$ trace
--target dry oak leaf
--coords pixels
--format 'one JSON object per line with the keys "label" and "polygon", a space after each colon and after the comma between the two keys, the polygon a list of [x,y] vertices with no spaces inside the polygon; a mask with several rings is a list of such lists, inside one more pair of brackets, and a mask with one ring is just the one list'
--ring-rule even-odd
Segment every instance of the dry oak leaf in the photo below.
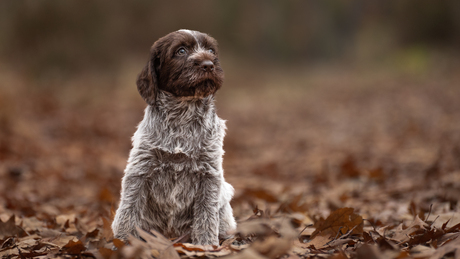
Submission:
{"label": "dry oak leaf", "polygon": [[15,224],[15,215],[12,215],[8,221],[4,222],[3,223],[0,219],[0,238],[2,238],[10,236],[15,236],[22,237],[27,236],[27,235],[23,229]]}
{"label": "dry oak leaf", "polygon": [[[412,249],[411,252],[414,258],[424,258],[441,259],[446,257],[443,257],[447,254],[451,254],[453,255],[455,259],[460,258],[460,239],[458,238],[457,238],[440,247],[439,246],[436,250],[430,247],[429,248],[425,246],[420,246],[415,247],[419,249]],[[420,247],[424,248],[420,250]]]}
{"label": "dry oak leaf", "polygon": [[449,253],[455,253],[455,257],[453,258],[460,258],[460,239],[458,238],[438,248],[431,258],[436,259],[440,259],[444,257],[444,255],[448,254]]}
{"label": "dry oak leaf", "polygon": [[415,218],[413,221],[406,229],[402,229],[402,225],[399,225],[397,229],[395,231],[395,235],[391,239],[397,242],[402,243],[409,241],[413,233],[420,229],[425,229],[429,226],[428,225],[427,223],[420,219],[418,215],[417,214]]}
{"label": "dry oak leaf", "polygon": [[314,227],[316,228],[312,235],[312,239],[318,235],[336,237],[340,230],[340,234],[345,234],[349,231],[352,231],[351,235],[363,235],[363,220],[361,216],[354,213],[354,209],[345,207],[340,209],[336,210],[329,215],[326,220],[320,220],[316,222]]}

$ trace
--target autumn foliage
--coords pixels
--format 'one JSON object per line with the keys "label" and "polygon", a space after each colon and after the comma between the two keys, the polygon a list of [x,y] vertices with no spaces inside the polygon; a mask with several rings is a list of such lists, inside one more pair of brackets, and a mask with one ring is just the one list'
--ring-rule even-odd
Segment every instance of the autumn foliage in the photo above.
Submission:
{"label": "autumn foliage", "polygon": [[446,74],[436,70],[423,76],[386,70],[377,73],[373,70],[347,68],[319,70],[280,70],[267,67],[246,77],[248,69],[226,65],[227,80],[217,98],[218,114],[228,121],[224,162],[225,178],[237,189],[232,205],[239,226],[233,238],[221,241],[221,246],[211,248],[182,243],[180,239],[168,239],[155,232],[138,231],[144,240],[131,238],[128,245],[113,237],[110,226],[119,198],[120,183],[130,147],[130,139],[146,105],[137,94],[134,84],[136,69],[125,69],[116,80],[112,75],[91,74],[65,81],[49,81],[43,85],[10,71],[2,71],[2,81],[9,87],[0,87],[0,258],[209,258],[225,256],[232,258],[458,258],[460,254],[460,218],[459,211],[460,183],[460,79],[456,73]]}

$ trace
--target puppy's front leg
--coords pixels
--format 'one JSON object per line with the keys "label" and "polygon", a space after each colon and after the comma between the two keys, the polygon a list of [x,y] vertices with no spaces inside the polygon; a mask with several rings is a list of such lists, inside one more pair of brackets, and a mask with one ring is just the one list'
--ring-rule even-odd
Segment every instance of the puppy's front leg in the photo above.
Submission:
{"label": "puppy's front leg", "polygon": [[219,177],[210,173],[209,173],[202,176],[195,201],[194,208],[194,217],[191,236],[193,244],[202,245],[219,245],[219,241],[218,237],[219,231],[219,221],[218,202],[220,191],[221,181]]}
{"label": "puppy's front leg", "polygon": [[122,183],[122,190],[121,201],[112,224],[112,229],[115,237],[127,241],[129,234],[139,237],[135,227],[140,227],[146,230],[149,229],[143,220],[141,215],[147,207],[147,200],[149,189],[148,183],[144,177],[132,173],[131,170],[127,170]]}

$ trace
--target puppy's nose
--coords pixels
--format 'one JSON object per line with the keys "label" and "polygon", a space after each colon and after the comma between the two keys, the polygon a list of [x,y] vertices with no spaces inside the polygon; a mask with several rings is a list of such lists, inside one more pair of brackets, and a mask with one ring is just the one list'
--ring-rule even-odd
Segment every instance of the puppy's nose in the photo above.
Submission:
{"label": "puppy's nose", "polygon": [[212,61],[208,60],[205,60],[201,62],[200,67],[203,71],[210,72],[214,70],[214,65]]}

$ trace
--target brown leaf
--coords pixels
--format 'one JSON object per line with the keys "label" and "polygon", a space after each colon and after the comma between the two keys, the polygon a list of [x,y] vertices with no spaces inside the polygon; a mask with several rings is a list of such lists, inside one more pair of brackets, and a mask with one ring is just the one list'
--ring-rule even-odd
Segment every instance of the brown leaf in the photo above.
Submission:
{"label": "brown leaf", "polygon": [[432,258],[430,257],[436,250],[432,247],[430,247],[421,245],[417,245],[410,249],[410,254],[415,258]]}
{"label": "brown leaf", "polygon": [[402,251],[397,255],[398,256],[394,258],[397,259],[401,259],[410,258],[410,256],[409,252],[405,251]]}
{"label": "brown leaf", "polygon": [[299,194],[297,195],[291,199],[281,204],[277,211],[286,212],[286,213],[299,212],[307,212],[308,210],[308,205],[304,202],[302,201],[304,197],[304,195],[303,194]]}
{"label": "brown leaf", "polygon": [[267,259],[267,257],[260,255],[258,252],[251,248],[248,248],[242,251],[242,252],[225,257],[227,259]]}
{"label": "brown leaf", "polygon": [[[74,241],[75,242],[78,241],[78,238],[74,236],[59,236],[52,238],[48,239],[49,243],[53,245],[61,248],[62,247],[69,243],[70,241]],[[73,240],[77,240],[75,241]]]}
{"label": "brown leaf", "polygon": [[37,252],[21,252],[20,257],[21,258],[34,258],[40,256],[46,255],[48,253],[39,252],[41,253]]}
{"label": "brown leaf", "polygon": [[274,232],[273,231],[270,226],[270,221],[269,221],[265,219],[255,219],[257,220],[246,221],[239,224],[238,224],[237,228],[237,232],[243,236],[248,236],[246,235],[254,234],[260,236],[265,236],[270,234]]}
{"label": "brown leaf", "polygon": [[357,168],[355,160],[353,156],[349,155],[342,163],[340,167],[341,169],[341,175],[344,176],[348,177],[353,178],[359,177],[361,173],[359,169]]}
{"label": "brown leaf", "polygon": [[96,238],[99,233],[99,229],[95,228],[97,229],[92,230],[94,231],[89,232],[84,236],[87,238]]}
{"label": "brown leaf", "polygon": [[292,245],[292,244],[291,240],[284,238],[279,238],[273,235],[266,238],[263,240],[258,240],[250,247],[253,249],[259,253],[259,254],[263,255],[267,258],[274,258],[272,259],[278,258],[288,252]]}
{"label": "brown leaf", "polygon": [[71,240],[63,247],[62,247],[61,251],[67,254],[76,255],[82,254],[80,253],[83,251],[87,249],[79,239],[77,242],[75,242]]}
{"label": "brown leaf", "polygon": [[380,250],[385,251],[389,250],[391,251],[396,250],[398,246],[397,245],[396,243],[383,237],[378,237],[380,238],[377,238],[376,242]]}
{"label": "brown leaf", "polygon": [[379,250],[377,246],[364,244],[365,245],[363,245],[357,249],[356,254],[356,258],[359,259],[369,259],[371,258],[376,259],[385,258],[382,256],[382,252],[380,251]]}
{"label": "brown leaf", "polygon": [[278,202],[278,198],[274,195],[268,191],[263,189],[245,189],[241,197],[244,197],[245,199],[250,198],[257,198],[263,200],[267,202],[272,203]]}
{"label": "brown leaf", "polygon": [[102,217],[103,224],[103,228],[102,237],[106,239],[107,240],[109,240],[113,238],[113,233],[112,231],[110,222],[104,217]]}
{"label": "brown leaf", "polygon": [[232,251],[227,247],[215,247],[211,250],[206,249],[206,247],[199,245],[195,245],[187,243],[176,243],[173,245],[175,249],[179,254],[183,254],[189,257],[215,257],[228,255],[232,253]]}
{"label": "brown leaf", "polygon": [[335,237],[340,231],[342,235],[352,230],[351,235],[362,235],[363,231],[363,220],[361,216],[354,213],[354,208],[340,208],[330,214],[326,220],[320,220],[314,224],[316,229],[312,235],[312,239],[318,235]]}
{"label": "brown leaf", "polygon": [[366,244],[371,244],[375,242],[372,237],[368,232],[363,232],[363,237],[365,245]]}
{"label": "brown leaf", "polygon": [[22,222],[23,228],[24,230],[30,232],[35,231],[39,229],[44,228],[45,226],[44,222],[43,222],[35,217],[24,217],[26,218],[22,218]]}
{"label": "brown leaf", "polygon": [[441,229],[444,230],[445,230],[451,219],[448,219],[444,224],[443,222]]}
{"label": "brown leaf", "polygon": [[21,238],[17,239],[17,245],[20,249],[24,249],[28,250],[36,246],[38,243],[39,236],[37,235],[31,235],[33,236],[28,236]]}
{"label": "brown leaf", "polygon": [[[412,246],[420,244],[425,244],[429,242],[431,240],[438,240],[443,236],[445,236],[445,232],[439,229],[433,228],[429,229],[420,229],[414,232],[410,239],[407,243],[410,246]],[[432,242],[431,243],[432,245],[436,245]]]}
{"label": "brown leaf", "polygon": [[[155,250],[159,253],[157,256],[158,258],[173,259],[178,259],[180,258],[178,254],[175,250],[171,241],[165,237],[155,230],[151,230],[151,234],[137,227],[138,234],[146,241],[144,242],[137,243],[143,246],[147,247],[151,250]],[[134,237],[129,238],[130,241],[136,240]]]}
{"label": "brown leaf", "polygon": [[455,257],[453,257],[457,259],[460,258],[460,239],[458,238],[454,240],[437,249],[436,252],[429,258],[436,259],[440,259],[444,257],[444,255],[448,254],[449,253],[455,253]]}
{"label": "brown leaf", "polygon": [[348,259],[348,257],[343,253],[345,252],[341,251],[339,253],[334,255],[331,257],[329,258],[332,259]]}
{"label": "brown leaf", "polygon": [[329,235],[317,235],[317,236],[307,243],[306,242],[307,247],[311,247],[318,250],[321,249],[326,246],[326,244],[334,237],[332,237]]}
{"label": "brown leaf", "polygon": [[101,189],[99,193],[99,197],[98,197],[100,201],[105,202],[112,203],[116,200],[114,196],[107,187],[105,187]]}
{"label": "brown leaf", "polygon": [[27,233],[20,227],[15,225],[15,215],[12,215],[7,222],[2,222],[0,219],[0,238],[4,238],[10,236],[15,236],[22,237],[27,235]]}
{"label": "brown leaf", "polygon": [[75,227],[79,233],[87,233],[88,231],[88,230],[80,220],[77,219],[79,218],[75,218],[74,223]]}
{"label": "brown leaf", "polygon": [[119,249],[120,249],[125,246],[125,243],[119,239],[115,238],[114,240],[113,238],[113,243],[116,248]]}
{"label": "brown leaf", "polygon": [[386,176],[384,172],[382,167],[378,167],[378,168],[373,169],[369,171],[369,178],[375,180],[375,181],[380,183],[385,181],[386,180]]}
{"label": "brown leaf", "polygon": [[276,179],[280,178],[280,175],[278,166],[276,162],[269,162],[254,169],[253,172],[254,174],[262,176],[271,178],[272,179]]}
{"label": "brown leaf", "polygon": [[423,228],[423,229],[428,226],[428,224],[421,220],[417,214],[415,218],[413,221],[406,229],[402,230],[397,230],[394,237],[390,238],[395,241],[401,243],[402,243],[406,242],[410,240],[410,236],[418,230]]}
{"label": "brown leaf", "polygon": [[460,232],[455,232],[457,233],[445,233],[443,236],[436,240],[439,246],[441,246],[453,240],[458,238],[460,236]]}
{"label": "brown leaf", "polygon": [[446,232],[447,233],[451,233],[456,231],[460,231],[460,223],[457,224],[449,228]]}
{"label": "brown leaf", "polygon": [[110,249],[103,247],[102,247],[98,249],[99,254],[103,257],[101,258],[108,259],[113,258],[113,254],[114,255],[118,253],[118,251],[114,251]]}
{"label": "brown leaf", "polygon": [[348,238],[344,238],[342,239],[337,239],[332,241],[327,244],[328,247],[336,248],[340,249],[343,245],[347,244],[347,246],[354,246],[357,242],[357,240],[356,239]]}
{"label": "brown leaf", "polygon": [[186,251],[193,252],[203,252],[207,250],[204,246],[199,245],[195,245],[188,243],[176,243],[172,245],[177,249],[175,250],[183,250],[179,248],[182,248],[186,250]]}

